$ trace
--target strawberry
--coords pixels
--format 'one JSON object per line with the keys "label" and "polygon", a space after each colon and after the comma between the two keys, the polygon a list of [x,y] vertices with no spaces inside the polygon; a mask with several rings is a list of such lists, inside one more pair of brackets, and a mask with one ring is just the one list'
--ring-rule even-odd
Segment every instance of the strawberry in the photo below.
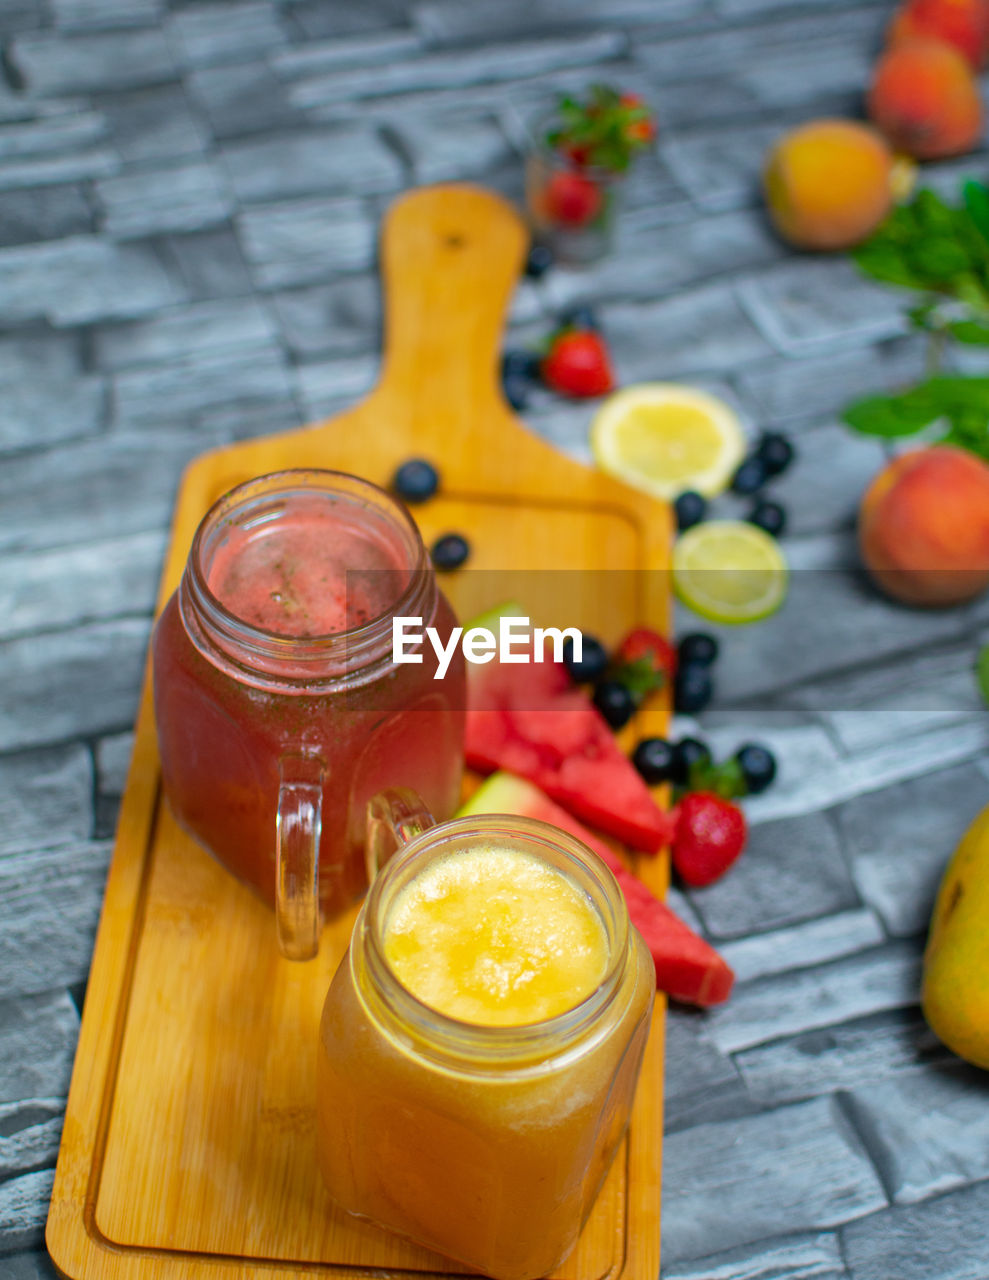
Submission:
{"label": "strawberry", "polygon": [[612,390],[614,384],[608,350],[601,335],[595,332],[564,329],[551,338],[549,349],[541,364],[541,371],[544,382],[557,391],[572,397],[592,397],[605,394]]}
{"label": "strawberry", "polygon": [[543,194],[544,205],[548,216],[555,224],[575,229],[585,227],[595,219],[601,211],[603,199],[599,186],[590,178],[580,173],[568,171],[559,171],[550,178]]}
{"label": "strawberry", "polygon": [[629,690],[637,704],[654,691],[673,681],[676,672],[677,654],[676,647],[656,631],[645,627],[637,627],[628,633],[616,650],[609,671],[609,678],[617,681]]}
{"label": "strawberry", "polygon": [[653,671],[658,674],[662,674],[671,681],[677,670],[677,651],[675,645],[662,635],[648,627],[636,627],[626,635],[617,649],[616,656],[619,663],[626,664],[637,663],[644,659],[648,660]]}
{"label": "strawberry", "polygon": [[686,794],[677,806],[675,831],[672,848],[673,864],[686,885],[694,887],[706,886],[720,877],[737,859],[743,851],[747,834],[746,818],[738,807],[712,792],[699,791]]}

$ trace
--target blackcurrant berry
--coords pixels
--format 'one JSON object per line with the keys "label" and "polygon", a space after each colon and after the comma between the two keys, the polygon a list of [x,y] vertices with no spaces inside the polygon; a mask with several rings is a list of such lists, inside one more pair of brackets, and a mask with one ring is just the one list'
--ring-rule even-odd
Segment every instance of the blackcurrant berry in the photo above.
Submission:
{"label": "blackcurrant berry", "polygon": [[417,458],[408,460],[399,467],[393,476],[392,485],[395,492],[408,503],[420,503],[426,501],[436,493],[439,483],[439,476],[435,467],[426,460]]}
{"label": "blackcurrant berry", "polygon": [[438,538],[433,544],[431,551],[431,558],[436,568],[445,571],[457,569],[465,563],[470,554],[470,547],[468,542],[461,534],[449,533]]}

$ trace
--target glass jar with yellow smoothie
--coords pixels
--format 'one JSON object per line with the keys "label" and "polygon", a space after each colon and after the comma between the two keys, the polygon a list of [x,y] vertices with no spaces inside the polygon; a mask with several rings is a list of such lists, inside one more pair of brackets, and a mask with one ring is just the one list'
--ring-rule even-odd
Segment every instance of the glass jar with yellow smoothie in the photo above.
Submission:
{"label": "glass jar with yellow smoothie", "polygon": [[654,968],[642,939],[629,923],[621,891],[607,867],[583,843],[545,823],[508,816],[471,817],[435,826],[406,793],[389,793],[373,802],[371,850],[390,834],[402,847],[374,881],[323,1007],[318,1058],[318,1152],[331,1197],[343,1208],[499,1280],[533,1280],[554,1269],[572,1250],[628,1123],[647,1034],[654,987]]}

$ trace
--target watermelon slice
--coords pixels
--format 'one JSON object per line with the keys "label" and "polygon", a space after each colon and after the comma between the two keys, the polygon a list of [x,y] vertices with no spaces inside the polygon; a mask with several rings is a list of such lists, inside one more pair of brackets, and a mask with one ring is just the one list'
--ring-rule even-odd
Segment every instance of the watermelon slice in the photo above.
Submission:
{"label": "watermelon slice", "polygon": [[[485,774],[500,768],[529,779],[572,813],[636,849],[654,853],[672,840],[672,819],[657,806],[643,780],[617,744],[610,728],[583,691],[574,687],[564,665],[548,660],[537,662],[469,664],[465,748],[467,764]],[[526,616],[522,607],[510,603],[475,620],[473,624],[496,631],[501,616]]]}
{"label": "watermelon slice", "polygon": [[606,863],[615,876],[624,895],[630,919],[644,939],[655,963],[657,987],[679,1001],[702,1006],[715,1005],[728,999],[734,980],[733,971],[709,944],[696,934],[628,870],[613,851],[579,822],[530,783],[503,771],[488,778],[460,810],[460,816],[490,813],[509,814],[537,819],[558,827],[582,841]]}

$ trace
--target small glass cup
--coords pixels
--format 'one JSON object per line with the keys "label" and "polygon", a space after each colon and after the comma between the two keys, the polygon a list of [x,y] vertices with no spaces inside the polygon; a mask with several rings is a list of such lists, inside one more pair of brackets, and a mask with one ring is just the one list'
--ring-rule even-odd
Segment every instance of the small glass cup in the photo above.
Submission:
{"label": "small glass cup", "polygon": [[[643,941],[629,921],[621,889],[604,863],[581,842],[546,823],[510,816],[476,816],[437,825],[414,792],[398,788],[375,798],[369,807],[368,871],[388,861],[372,885],[323,1007],[317,1065],[317,1146],[323,1176],[332,1197],[341,1208],[500,1280],[533,1280],[554,1269],[572,1250],[627,1127],[648,1032],[655,972]],[[389,913],[397,894],[435,860],[457,851],[494,845],[523,851],[566,875],[598,915],[607,939],[606,970],[598,986],[570,1009],[543,1021],[520,1025],[478,1025],[445,1016],[418,999],[401,983],[386,959],[384,940]]]}
{"label": "small glass cup", "polygon": [[530,135],[525,174],[526,207],[534,238],[550,248],[556,260],[564,265],[583,266],[599,260],[612,248],[624,174],[589,165],[580,165],[546,138],[553,125],[552,117],[541,120]]}
{"label": "small glass cup", "polygon": [[[447,641],[457,619],[440,591],[415,522],[398,502],[371,482],[342,473],[311,469],[270,474],[233,488],[210,509],[197,530],[181,582],[156,624],[152,646],[155,711],[165,793],[177,821],[236,876],[275,908],[279,949],[292,960],[316,955],[321,920],[342,910],[365,890],[364,817],[367,801],[381,789],[400,782],[416,786],[444,816],[457,804],[462,768],[465,672],[460,650],[442,681],[437,678],[433,650],[425,645],[421,665],[392,662],[392,616],[419,616]],[[315,520],[321,551],[331,545],[336,567],[313,599],[339,596],[341,628],[326,634],[288,634],[257,624],[256,613],[236,612],[214,590],[218,562],[232,565],[253,589],[270,586],[263,607],[283,598],[264,577],[265,565],[236,559],[253,541]],[[354,587],[364,611],[352,609],[354,546],[374,547],[390,568],[369,570]],[[315,556],[296,553],[291,573],[308,574]],[[280,574],[290,571],[273,558]]]}

